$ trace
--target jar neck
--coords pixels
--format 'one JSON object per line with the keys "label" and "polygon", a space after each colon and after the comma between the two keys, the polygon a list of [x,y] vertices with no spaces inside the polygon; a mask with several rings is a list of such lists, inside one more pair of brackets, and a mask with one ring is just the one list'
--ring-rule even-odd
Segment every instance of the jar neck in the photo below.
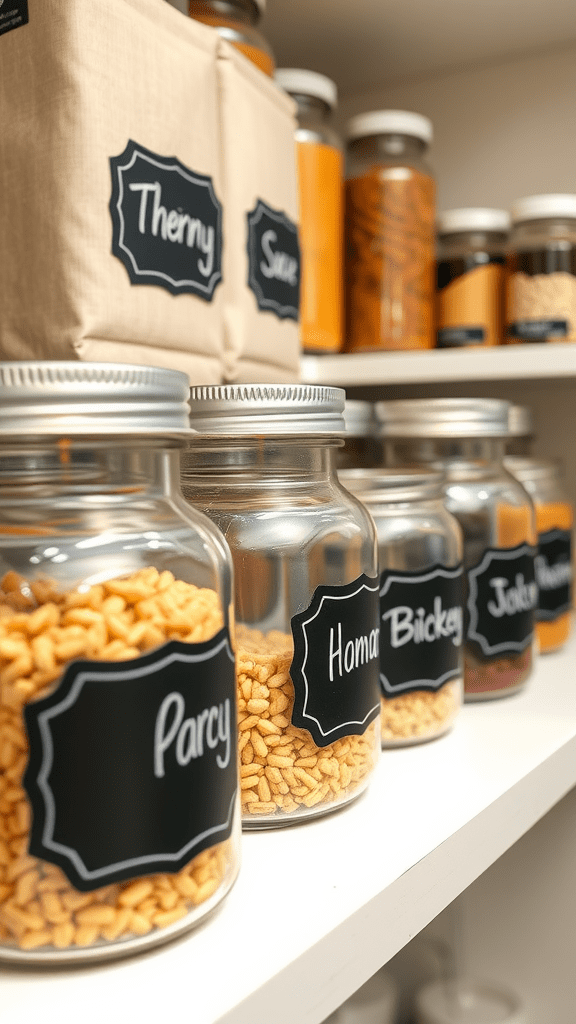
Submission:
{"label": "jar neck", "polygon": [[505,438],[477,438],[471,439],[453,438],[449,439],[427,438],[405,438],[392,440],[388,439],[383,440],[386,464],[393,466],[412,465],[426,465],[434,468],[445,469],[452,473],[462,471],[483,472],[494,468],[502,470],[505,450]]}
{"label": "jar neck", "polygon": [[297,105],[297,114],[299,121],[327,123],[331,110],[328,104],[318,97],[296,93],[289,93]]}
{"label": "jar neck", "polygon": [[118,499],[159,498],[179,492],[179,461],[180,447],[174,447],[164,439],[145,441],[125,438],[121,440],[47,440],[31,442],[4,443],[0,463],[0,491],[3,501],[36,499],[65,491],[67,496],[74,497],[105,495],[108,499],[115,494]]}
{"label": "jar neck", "polygon": [[182,480],[186,483],[195,483],[201,480],[214,481],[221,477],[227,487],[248,488],[252,486],[275,485],[281,481],[295,483],[312,480],[336,481],[336,451],[344,442],[338,437],[323,437],[301,436],[296,438],[200,438],[189,445],[182,454]]}
{"label": "jar neck", "polygon": [[410,160],[421,160],[428,149],[427,143],[422,139],[402,134],[379,134],[351,140],[349,144],[350,157],[376,159],[380,158],[387,161]]}
{"label": "jar neck", "polygon": [[239,22],[249,26],[255,26],[259,19],[259,10],[253,0],[189,0],[189,12],[192,17],[222,18]]}

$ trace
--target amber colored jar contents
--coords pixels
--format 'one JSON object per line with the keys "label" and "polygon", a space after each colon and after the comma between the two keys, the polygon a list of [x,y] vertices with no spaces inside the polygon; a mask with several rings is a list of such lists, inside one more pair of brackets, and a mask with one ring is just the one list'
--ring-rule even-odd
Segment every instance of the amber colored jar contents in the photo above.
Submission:
{"label": "amber colored jar contents", "polygon": [[264,37],[256,27],[261,14],[265,7],[265,0],[189,0],[189,13],[192,18],[216,29],[222,37],[233,45],[270,78],[274,75],[275,61],[271,50]]}
{"label": "amber colored jar contents", "polygon": [[326,121],[337,101],[336,86],[329,78],[311,71],[290,68],[277,70],[275,79],[293,98],[297,104],[298,127],[296,133],[300,210],[299,234],[302,257],[300,316],[302,348],[309,352],[339,352],[342,346],[343,314],[343,161],[340,139]]}
{"label": "amber colored jar contents", "polygon": [[433,134],[431,123],[420,115],[398,111],[381,111],[356,117],[349,123],[349,164],[346,187],[346,275],[346,349],[350,351],[428,349],[434,346],[434,251],[435,181],[423,157]]}

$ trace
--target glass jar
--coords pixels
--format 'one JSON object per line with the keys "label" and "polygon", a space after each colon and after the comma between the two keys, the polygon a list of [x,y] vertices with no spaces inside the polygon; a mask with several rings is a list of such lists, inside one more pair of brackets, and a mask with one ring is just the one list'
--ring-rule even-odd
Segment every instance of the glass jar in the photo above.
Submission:
{"label": "glass jar", "polygon": [[530,457],[535,432],[534,417],[530,408],[525,406],[511,405],[509,409],[508,437],[505,444],[507,456]]}
{"label": "glass jar", "polygon": [[344,445],[338,449],[336,455],[338,470],[352,468],[368,468],[380,464],[380,444],[375,435],[376,424],[373,403],[365,401],[346,399],[344,410],[345,431]]}
{"label": "glass jar", "polygon": [[208,519],[185,504],[179,490],[179,449],[189,437],[186,375],[174,371],[104,363],[21,362],[0,364],[0,512],[2,519],[0,543],[0,959],[20,963],[61,964],[116,957],[159,944],[193,926],[219,903],[235,880],[239,862],[238,768],[235,753],[236,704],[233,656],[229,640],[232,565],[224,540]]}
{"label": "glass jar", "polygon": [[357,115],[348,124],[348,162],[346,192],[345,234],[346,328],[345,347],[348,351],[426,349],[434,347],[435,236],[435,182],[426,160],[427,150],[432,138],[432,124],[428,118],[411,112],[386,110]]}
{"label": "glass jar", "polygon": [[572,550],[573,508],[564,489],[560,464],[549,460],[530,458],[506,458],[505,466],[522,484],[531,496],[535,506],[538,537],[538,550],[536,558],[536,578],[539,593],[536,630],[540,651],[544,653],[558,649],[565,644],[569,637],[571,628],[572,594]]}
{"label": "glass jar", "polygon": [[523,342],[576,341],[576,195],[551,194],[527,197],[519,200],[512,206],[512,231],[509,242],[507,313],[507,342],[512,343]]}
{"label": "glass jar", "polygon": [[448,210],[438,217],[437,304],[437,347],[442,348],[497,345],[503,343],[506,243],[510,222],[509,214],[503,210],[480,208]]}
{"label": "glass jar", "polygon": [[292,96],[297,105],[298,127],[295,134],[297,154],[300,209],[299,238],[302,257],[300,312],[301,341],[304,351],[312,353],[339,352],[342,346],[343,322],[343,160],[341,139],[327,122],[337,102],[337,88],[332,80],[313,71],[283,68],[275,71],[276,82]]}
{"label": "glass jar", "polygon": [[339,471],[340,481],[366,505],[376,525],[379,549],[380,595],[380,666],[382,747],[410,745],[440,736],[450,728],[462,704],[463,690],[462,534],[457,521],[446,509],[443,502],[443,474],[424,470],[352,470]]}
{"label": "glass jar", "polygon": [[508,431],[509,403],[493,399],[453,399],[412,400],[379,403],[376,407],[383,442],[385,463],[396,466],[421,465],[443,470],[446,475],[444,490],[446,505],[462,527],[465,593],[464,699],[483,700],[506,695],[521,689],[532,670],[532,646],[537,595],[534,561],[536,535],[533,503],[524,488],[504,467],[504,446]]}
{"label": "glass jar", "polygon": [[275,61],[270,45],[257,27],[259,21],[266,8],[266,0],[189,0],[189,14],[194,19],[215,28],[220,36],[233,45],[270,78],[274,75]]}
{"label": "glass jar", "polygon": [[182,472],[183,493],[189,502],[205,511],[222,530],[232,551],[235,573],[237,670],[243,823],[246,828],[277,827],[324,813],[353,800],[366,786],[377,761],[380,746],[378,664],[378,589],[375,527],[366,509],[337,482],[334,455],[344,431],[343,417],[344,393],[341,389],[300,385],[232,385],[191,389],[191,423],[201,436],[184,452]]}

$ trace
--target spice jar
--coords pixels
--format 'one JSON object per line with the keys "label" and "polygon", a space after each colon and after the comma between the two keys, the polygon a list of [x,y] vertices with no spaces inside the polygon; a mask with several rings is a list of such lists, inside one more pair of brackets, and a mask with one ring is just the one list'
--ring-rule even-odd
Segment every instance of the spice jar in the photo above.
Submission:
{"label": "spice jar", "polygon": [[340,481],[365,504],[374,519],[378,536],[380,584],[380,667],[382,746],[388,747],[413,744],[440,736],[450,728],[462,703],[463,687],[463,640],[462,539],[460,526],[443,504],[443,474],[436,472],[408,469],[352,470],[339,471]]}
{"label": "spice jar", "polygon": [[429,119],[416,113],[387,110],[358,115],[349,122],[345,225],[346,239],[346,331],[345,348],[350,351],[389,349],[428,349],[434,346],[433,316],[435,263],[434,240],[435,204],[435,182],[426,160],[426,153],[432,138],[432,125]]}
{"label": "spice jar", "polygon": [[508,431],[509,403],[497,400],[456,398],[383,402],[375,406],[383,441],[385,462],[395,466],[415,464],[443,470],[446,475],[444,490],[446,505],[462,527],[465,594],[464,691],[466,700],[482,700],[506,695],[522,688],[532,668],[532,645],[537,594],[534,563],[535,519],[532,501],[522,486],[503,466],[504,446]]}
{"label": "spice jar", "polygon": [[506,455],[524,457],[530,455],[535,431],[533,414],[529,407],[516,405],[510,405],[509,412],[508,437],[506,441]]}
{"label": "spice jar", "polygon": [[259,21],[266,8],[266,0],[189,0],[189,14],[194,19],[215,28],[220,36],[233,45],[264,73],[270,77],[274,75],[275,61],[270,45],[257,27]]}
{"label": "spice jar", "polygon": [[536,581],[538,585],[538,605],[536,615],[536,630],[540,651],[544,653],[555,650],[564,645],[570,635],[572,602],[572,546],[573,508],[564,489],[560,464],[549,460],[530,458],[506,458],[505,466],[522,484],[532,498],[535,507],[538,538],[538,549],[536,557]]}
{"label": "spice jar", "polygon": [[179,449],[189,437],[186,375],[174,371],[104,363],[0,363],[1,527],[0,548],[0,959],[23,963],[72,963],[123,955],[163,942],[197,923],[226,895],[238,872],[239,830],[234,663],[229,637],[231,562],[224,540],[207,518],[186,506],[179,492]]}
{"label": "spice jar", "polygon": [[344,438],[344,445],[337,450],[337,463],[338,469],[351,468],[366,468],[375,466],[380,463],[380,445],[375,435],[376,425],[373,403],[367,401],[353,400],[346,399],[344,410],[345,433]]}
{"label": "spice jar", "polygon": [[297,105],[298,127],[295,134],[297,154],[300,209],[299,237],[302,257],[300,307],[300,325],[302,348],[309,352],[339,352],[342,346],[343,320],[343,161],[341,140],[327,121],[337,102],[337,88],[332,80],[313,71],[283,68],[275,71],[276,82],[292,96]]}
{"label": "spice jar", "polygon": [[335,471],[335,452],[343,433],[344,391],[335,388],[298,385],[232,385],[191,389],[191,422],[201,436],[184,453],[182,474],[183,492],[188,501],[209,513],[230,544],[235,569],[237,673],[243,821],[246,828],[274,827],[322,814],[353,799],[364,789],[375,766],[380,746],[378,664],[378,589],[375,527],[365,507],[340,486]]}
{"label": "spice jar", "polygon": [[576,341],[576,195],[551,194],[527,197],[519,200],[512,207],[512,227],[508,262],[507,331],[509,343],[521,342]]}
{"label": "spice jar", "polygon": [[447,210],[438,219],[437,306],[437,347],[444,348],[475,346],[491,346],[503,343],[505,270],[505,248],[510,222],[509,214],[503,210],[480,208]]}

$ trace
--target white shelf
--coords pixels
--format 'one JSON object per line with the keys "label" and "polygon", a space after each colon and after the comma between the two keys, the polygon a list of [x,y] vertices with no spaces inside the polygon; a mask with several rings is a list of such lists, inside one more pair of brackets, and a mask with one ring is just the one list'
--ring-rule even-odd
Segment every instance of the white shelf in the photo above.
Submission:
{"label": "white shelf", "polygon": [[457,381],[471,381],[545,379],[576,377],[576,344],[562,343],[541,343],[464,350],[460,349],[398,352],[354,353],[333,355],[303,356],[301,364],[302,381],[339,386],[387,385]]}
{"label": "white shelf", "polygon": [[174,1017],[183,1024],[318,1024],[490,865],[576,784],[576,642],[563,652],[540,659],[535,677],[520,696],[465,707],[452,734],[434,743],[384,753],[373,783],[364,797],[339,813],[296,828],[244,836],[244,863],[234,891],[211,919],[191,934],[169,946],[124,962],[81,969],[49,972],[0,969],[1,1024],[27,1024],[36,1019],[48,1024],[82,1020],[82,1024],[130,1021],[149,1024]]}

